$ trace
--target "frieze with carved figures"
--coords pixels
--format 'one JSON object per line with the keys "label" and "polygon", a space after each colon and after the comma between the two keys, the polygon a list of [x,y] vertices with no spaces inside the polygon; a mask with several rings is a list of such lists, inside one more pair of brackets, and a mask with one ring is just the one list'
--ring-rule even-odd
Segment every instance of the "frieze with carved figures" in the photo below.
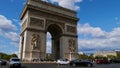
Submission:
{"label": "frieze with carved figures", "polygon": [[42,17],[53,20],[58,21],[63,23],[67,23],[66,22],[70,24],[77,25],[76,21],[78,20],[71,19],[64,17],[56,15],[48,14],[50,13],[39,12],[32,10],[31,9],[32,14],[36,15],[40,15]]}
{"label": "frieze with carved figures", "polygon": [[31,26],[35,26],[42,27],[43,29],[44,25],[44,20],[36,18],[30,17],[30,24]]}
{"label": "frieze with carved figures", "polygon": [[67,32],[76,33],[77,33],[76,28],[77,27],[67,25]]}

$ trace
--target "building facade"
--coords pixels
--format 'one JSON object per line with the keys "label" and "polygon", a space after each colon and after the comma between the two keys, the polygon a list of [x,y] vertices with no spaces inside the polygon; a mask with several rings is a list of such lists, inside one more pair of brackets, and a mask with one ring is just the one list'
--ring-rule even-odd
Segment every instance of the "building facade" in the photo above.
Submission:
{"label": "building facade", "polygon": [[114,51],[97,51],[94,53],[94,57],[99,56],[108,57],[106,56],[111,55],[117,57],[118,52],[120,52],[120,51],[116,50],[112,50]]}

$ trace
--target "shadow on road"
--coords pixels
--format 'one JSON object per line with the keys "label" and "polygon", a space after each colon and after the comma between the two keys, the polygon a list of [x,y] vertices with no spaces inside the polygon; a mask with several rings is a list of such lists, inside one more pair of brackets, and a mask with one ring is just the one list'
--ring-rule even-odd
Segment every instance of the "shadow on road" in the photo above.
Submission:
{"label": "shadow on road", "polygon": [[27,66],[21,66],[21,68],[27,68]]}

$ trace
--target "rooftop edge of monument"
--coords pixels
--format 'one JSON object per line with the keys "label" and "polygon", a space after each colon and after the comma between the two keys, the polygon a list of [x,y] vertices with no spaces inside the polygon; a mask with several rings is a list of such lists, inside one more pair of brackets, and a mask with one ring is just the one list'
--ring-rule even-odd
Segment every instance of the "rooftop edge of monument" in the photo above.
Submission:
{"label": "rooftop edge of monument", "polygon": [[76,12],[73,10],[72,10],[62,7],[55,5],[54,5],[50,3],[45,2],[40,0],[27,0],[27,1],[24,7],[20,17],[22,19],[25,13],[27,8],[31,5],[32,6],[36,6],[34,7],[40,8],[51,11],[61,14],[66,15],[71,17],[76,18],[77,14],[77,12]]}

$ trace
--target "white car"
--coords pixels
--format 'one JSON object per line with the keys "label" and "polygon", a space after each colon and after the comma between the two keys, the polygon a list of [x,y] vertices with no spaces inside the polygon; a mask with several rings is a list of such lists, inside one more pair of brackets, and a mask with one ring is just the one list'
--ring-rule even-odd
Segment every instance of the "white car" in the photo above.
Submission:
{"label": "white car", "polygon": [[69,64],[71,62],[67,59],[58,59],[57,62],[57,64],[62,64],[60,65],[65,64]]}
{"label": "white car", "polygon": [[21,66],[21,62],[19,58],[11,58],[9,63],[9,67],[11,68],[14,67],[17,68],[15,67],[19,68],[18,67],[20,68]]}

